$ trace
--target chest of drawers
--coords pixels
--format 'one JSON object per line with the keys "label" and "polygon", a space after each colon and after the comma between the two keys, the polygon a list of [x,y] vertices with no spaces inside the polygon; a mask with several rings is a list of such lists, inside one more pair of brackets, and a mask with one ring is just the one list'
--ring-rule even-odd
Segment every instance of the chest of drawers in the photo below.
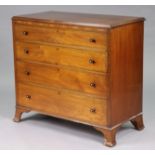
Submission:
{"label": "chest of drawers", "polygon": [[20,122],[22,113],[31,111],[35,111],[52,116],[92,126],[104,134],[105,144],[112,147],[116,142],[115,138],[116,132],[123,123],[129,121],[133,124],[136,129],[140,130],[144,128],[142,117],[142,86],[143,64],[143,40],[144,18],[104,15],[95,15],[71,13],[51,12],[46,12],[28,15],[16,16],[12,18],[13,24],[14,55],[15,67],[16,95],[16,111],[14,121]]}

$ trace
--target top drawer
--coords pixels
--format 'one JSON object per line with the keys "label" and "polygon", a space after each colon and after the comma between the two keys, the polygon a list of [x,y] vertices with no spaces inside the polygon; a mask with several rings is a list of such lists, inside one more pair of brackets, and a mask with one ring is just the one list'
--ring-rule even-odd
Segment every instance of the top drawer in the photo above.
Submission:
{"label": "top drawer", "polygon": [[94,48],[106,48],[107,40],[106,32],[96,32],[84,31],[69,29],[57,27],[53,27],[51,28],[47,27],[43,27],[26,25],[15,24],[14,26],[15,34],[15,39],[22,41],[42,42],[61,44],[63,44],[75,46],[82,46]]}

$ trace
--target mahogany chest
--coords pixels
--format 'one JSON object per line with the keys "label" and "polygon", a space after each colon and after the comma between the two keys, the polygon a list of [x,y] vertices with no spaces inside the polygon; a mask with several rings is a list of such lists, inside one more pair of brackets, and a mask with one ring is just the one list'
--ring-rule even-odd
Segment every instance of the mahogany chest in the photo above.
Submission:
{"label": "mahogany chest", "polygon": [[72,13],[55,12],[46,12],[27,15],[16,16],[12,18],[13,26],[14,53],[15,69],[16,93],[16,111],[14,121],[19,122],[23,112],[35,111],[52,116],[92,126],[104,134],[105,145],[112,146],[116,143],[115,136],[118,129],[124,122],[131,121],[135,128],[139,130],[143,129],[142,110],[142,94],[143,60],[143,42],[144,18],[107,15],[99,15]]}

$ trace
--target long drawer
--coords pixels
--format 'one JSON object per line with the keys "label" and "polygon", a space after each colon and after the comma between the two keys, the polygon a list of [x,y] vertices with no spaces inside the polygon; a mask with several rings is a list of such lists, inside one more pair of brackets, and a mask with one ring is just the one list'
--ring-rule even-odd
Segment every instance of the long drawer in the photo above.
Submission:
{"label": "long drawer", "polygon": [[22,81],[33,82],[48,86],[52,86],[53,87],[69,89],[79,91],[96,95],[99,95],[103,97],[107,97],[108,90],[106,89],[108,88],[107,83],[107,76],[104,74],[100,74],[92,72],[85,72],[78,69],[71,69],[67,68],[59,67],[55,65],[49,65],[33,63],[29,63],[18,61],[16,63],[17,70],[17,74],[16,76],[17,80]]}
{"label": "long drawer", "polygon": [[47,42],[51,43],[62,44],[77,46],[82,46],[94,48],[100,48],[105,49],[107,46],[107,36],[106,32],[94,32],[86,31],[74,30],[59,28],[53,27],[55,28],[51,28],[45,27],[47,28],[41,27],[39,27],[27,25],[14,24],[14,29],[15,39],[23,41],[43,42]]}
{"label": "long drawer", "polygon": [[17,101],[18,105],[27,107],[33,110],[40,111],[40,112],[68,119],[71,119],[80,121],[93,124],[93,123],[99,125],[105,125],[107,121],[106,118],[106,101],[102,99],[92,97],[88,97],[74,93],[58,90],[49,89],[37,86],[35,86],[27,84],[18,83],[17,86]]}
{"label": "long drawer", "polygon": [[69,48],[57,46],[53,46],[42,44],[26,43],[20,42],[16,42],[15,47],[16,45],[16,58],[19,59],[23,60],[36,61],[45,63],[49,63],[68,66],[77,67],[89,70],[99,71],[103,72],[107,72],[107,52],[104,50],[100,51],[86,50],[81,49]]}

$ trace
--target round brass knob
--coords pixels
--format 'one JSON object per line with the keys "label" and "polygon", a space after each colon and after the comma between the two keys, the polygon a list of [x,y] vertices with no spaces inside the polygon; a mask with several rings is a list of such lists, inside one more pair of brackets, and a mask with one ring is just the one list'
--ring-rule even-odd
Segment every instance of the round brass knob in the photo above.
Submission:
{"label": "round brass knob", "polygon": [[89,59],[89,63],[91,64],[95,64],[96,63],[94,59]]}
{"label": "round brass knob", "polygon": [[90,83],[90,86],[94,88],[96,87],[96,85],[93,81],[93,83]]}
{"label": "round brass knob", "polygon": [[96,108],[90,108],[90,112],[92,113],[96,113]]}
{"label": "round brass knob", "polygon": [[25,71],[25,74],[29,76],[30,75],[30,71]]}
{"label": "round brass knob", "polygon": [[96,43],[96,39],[92,38],[91,38],[88,40],[92,43]]}
{"label": "round brass knob", "polygon": [[28,32],[27,31],[23,31],[23,35],[27,36],[28,34]]}
{"label": "round brass knob", "polygon": [[26,47],[24,50],[25,54],[29,54],[29,51]]}
{"label": "round brass knob", "polygon": [[31,99],[31,95],[26,95],[27,100],[28,99]]}

